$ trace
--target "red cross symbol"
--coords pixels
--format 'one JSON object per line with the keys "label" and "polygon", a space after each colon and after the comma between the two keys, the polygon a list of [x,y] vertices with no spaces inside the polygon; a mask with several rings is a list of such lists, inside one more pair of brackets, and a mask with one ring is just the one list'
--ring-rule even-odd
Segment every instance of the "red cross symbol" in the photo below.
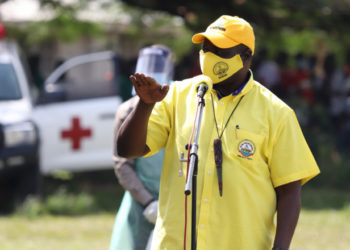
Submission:
{"label": "red cross symbol", "polygon": [[91,137],[92,133],[91,129],[82,129],[80,125],[80,119],[77,117],[73,117],[72,120],[72,126],[71,128],[67,130],[63,130],[61,133],[61,137],[64,139],[70,139],[72,142],[72,150],[77,151],[75,150],[79,150],[81,145],[80,144],[82,138],[85,137]]}

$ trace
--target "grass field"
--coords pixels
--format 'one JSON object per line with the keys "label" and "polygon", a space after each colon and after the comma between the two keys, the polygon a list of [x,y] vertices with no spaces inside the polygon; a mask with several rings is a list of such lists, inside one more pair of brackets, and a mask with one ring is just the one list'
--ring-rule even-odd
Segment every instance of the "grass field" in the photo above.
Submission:
{"label": "grass field", "polygon": [[[21,212],[0,216],[0,250],[101,250],[108,249],[110,237],[114,222],[116,210],[123,192],[119,185],[110,186],[94,185],[86,185],[79,181],[79,188],[68,188],[69,192],[77,193],[78,197],[60,193],[53,196],[52,201],[38,207],[37,203]],[[295,235],[290,249],[311,250],[350,250],[350,192],[321,189],[304,189],[303,194],[303,207]],[[52,185],[52,189],[56,189],[58,185]],[[77,203],[71,202],[74,200],[81,201]],[[82,190],[85,195],[79,195]],[[49,210],[45,211],[41,206]],[[55,209],[52,209],[53,203]]]}
{"label": "grass field", "polygon": [[299,221],[291,247],[291,249],[310,250],[346,250],[350,249],[350,209],[348,210],[303,210],[300,217]]}
{"label": "grass field", "polygon": [[79,216],[44,216],[33,219],[15,216],[9,217],[4,217],[0,218],[0,249],[5,250],[84,250],[97,250],[108,249],[110,235],[112,230],[114,219],[114,215],[110,213],[106,214]]}
{"label": "grass field", "polygon": [[[99,250],[108,249],[110,236],[114,221],[114,213],[103,213],[105,214],[78,216],[43,216],[33,219],[15,216],[5,217],[0,217],[0,249],[5,250],[76,250],[80,249],[89,250]],[[310,250],[345,250],[350,249],[350,210],[303,210],[299,222],[292,244],[291,249]]]}

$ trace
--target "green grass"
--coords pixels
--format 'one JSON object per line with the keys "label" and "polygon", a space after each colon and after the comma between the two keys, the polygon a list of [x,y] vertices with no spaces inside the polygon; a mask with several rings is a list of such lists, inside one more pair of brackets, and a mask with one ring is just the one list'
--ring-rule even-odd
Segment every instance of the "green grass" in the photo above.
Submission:
{"label": "green grass", "polygon": [[[41,200],[29,200],[20,207],[13,214],[0,216],[0,250],[9,250],[103,250],[109,248],[110,237],[114,223],[115,213],[119,206],[123,190],[116,180],[112,171],[108,171],[101,173],[77,174],[67,180],[52,178],[44,178],[44,192]],[[344,191],[328,189],[312,188],[307,187],[303,191],[303,207],[292,244],[290,249],[303,250],[345,250],[350,249],[350,191]]]}
{"label": "green grass", "polygon": [[[60,198],[66,198],[63,196],[72,196],[79,197],[83,195],[91,197],[93,200],[93,204],[88,208],[86,207],[91,213],[102,212],[114,212],[119,205],[123,195],[124,191],[117,181],[113,170],[104,170],[102,171],[95,171],[79,173],[76,173],[68,179],[61,179],[50,177],[45,177],[43,183],[42,199],[45,201],[53,197]],[[84,211],[88,213],[89,211]]]}
{"label": "green grass", "polygon": [[109,243],[114,221],[114,214],[109,213],[107,214],[90,215],[80,216],[43,216],[32,219],[24,217],[13,216],[7,217],[0,217],[0,249],[5,250],[78,250],[82,249],[87,250],[101,250],[109,248]]}
{"label": "green grass", "polygon": [[[115,217],[115,213],[102,213],[96,215],[74,216],[54,216],[48,215],[42,216],[32,219],[26,217],[18,216],[0,217],[0,249],[5,250],[13,250],[17,249],[26,250],[75,250],[79,249],[90,250],[99,250],[108,249],[110,237],[112,230]],[[291,249],[306,250],[345,250],[349,249],[350,243],[350,209],[334,210],[329,209],[325,210],[307,210],[303,209],[299,221],[291,247]]]}
{"label": "green grass", "polygon": [[346,250],[350,249],[350,209],[346,209],[344,210],[302,210],[297,228],[291,245],[291,249],[310,250]]}
{"label": "green grass", "polygon": [[350,192],[330,189],[313,189],[307,188],[303,191],[302,199],[303,207],[296,230],[290,249],[311,250],[346,250],[350,249]]}

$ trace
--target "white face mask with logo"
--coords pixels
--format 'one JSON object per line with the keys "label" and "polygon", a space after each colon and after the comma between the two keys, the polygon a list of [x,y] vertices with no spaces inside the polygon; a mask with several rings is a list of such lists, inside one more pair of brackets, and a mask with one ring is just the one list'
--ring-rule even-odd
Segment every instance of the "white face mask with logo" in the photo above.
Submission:
{"label": "white face mask with logo", "polygon": [[205,52],[202,50],[200,50],[200,65],[202,73],[212,79],[213,84],[219,83],[227,79],[243,68],[243,63],[241,58],[239,54],[236,55],[231,58],[226,59],[218,56],[211,52]]}

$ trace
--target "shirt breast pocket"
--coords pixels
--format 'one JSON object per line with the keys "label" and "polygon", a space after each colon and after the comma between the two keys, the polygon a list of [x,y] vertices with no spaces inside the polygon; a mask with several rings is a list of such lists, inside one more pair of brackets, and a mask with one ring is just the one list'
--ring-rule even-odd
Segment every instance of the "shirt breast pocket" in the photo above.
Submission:
{"label": "shirt breast pocket", "polygon": [[228,141],[230,141],[230,145],[227,145],[227,149],[228,147],[230,156],[236,159],[244,165],[252,165],[260,163],[264,160],[264,153],[263,147],[265,139],[264,135],[257,134],[246,130],[240,129],[234,129],[233,134],[229,135]]}

